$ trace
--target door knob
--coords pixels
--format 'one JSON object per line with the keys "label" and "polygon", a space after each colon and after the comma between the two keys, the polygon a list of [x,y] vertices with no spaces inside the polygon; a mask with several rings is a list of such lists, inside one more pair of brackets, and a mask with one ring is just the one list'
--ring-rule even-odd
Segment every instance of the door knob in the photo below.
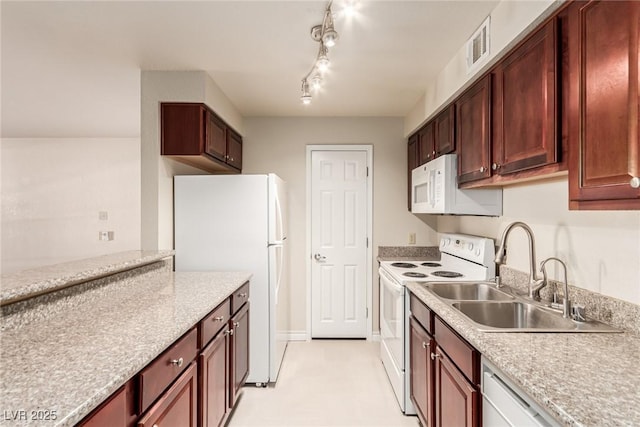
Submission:
{"label": "door knob", "polygon": [[321,255],[320,253],[316,253],[315,255],[314,253],[314,259],[319,262],[325,261],[326,259],[326,257]]}

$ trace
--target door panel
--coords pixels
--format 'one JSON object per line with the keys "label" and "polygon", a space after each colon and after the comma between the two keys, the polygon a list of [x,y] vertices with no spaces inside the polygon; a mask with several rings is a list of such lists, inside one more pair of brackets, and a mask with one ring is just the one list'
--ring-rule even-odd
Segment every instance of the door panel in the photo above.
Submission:
{"label": "door panel", "polygon": [[362,338],[366,336],[366,318],[367,274],[366,270],[367,238],[367,151],[353,151],[313,151],[311,157],[311,206],[312,236],[311,331],[312,337],[320,338],[339,337]]}

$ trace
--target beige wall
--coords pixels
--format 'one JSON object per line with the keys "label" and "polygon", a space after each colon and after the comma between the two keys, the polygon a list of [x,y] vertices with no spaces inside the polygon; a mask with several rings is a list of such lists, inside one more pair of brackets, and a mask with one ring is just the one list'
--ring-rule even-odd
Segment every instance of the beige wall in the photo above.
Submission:
{"label": "beige wall", "polygon": [[[2,159],[1,177],[2,189],[2,252],[1,269],[4,274],[34,267],[140,248],[140,143],[138,138],[11,138],[4,138],[1,145]],[[114,231],[115,240],[99,241],[98,231]],[[108,220],[99,220],[99,211],[108,212]]]}
{"label": "beige wall", "polygon": [[[504,208],[502,217],[494,218],[466,217],[441,217],[438,222],[438,231],[443,232],[452,231],[493,237],[499,244],[502,232],[508,224],[514,221],[524,221],[533,229],[536,240],[537,263],[550,256],[558,257],[568,264],[568,280],[570,284],[640,305],[640,211],[568,211],[568,187],[566,178],[503,188]],[[528,250],[526,236],[522,230],[516,229],[508,240],[508,256],[507,265],[525,272],[529,271]],[[561,279],[561,270],[551,263],[548,272],[554,272],[556,278]]]}
{"label": "beige wall", "polygon": [[[304,333],[307,321],[306,268],[308,255],[306,237],[307,224],[306,201],[306,146],[314,144],[369,144],[373,146],[373,257],[377,256],[377,247],[381,245],[407,245],[409,232],[417,233],[417,245],[434,245],[437,240],[435,230],[436,220],[432,219],[433,229],[406,210],[406,170],[407,166],[406,141],[402,136],[403,121],[398,118],[246,118],[244,122],[245,133],[243,163],[243,173],[263,173],[274,172],[289,183],[290,221],[289,227],[291,260],[290,264],[292,327],[292,333]],[[378,331],[378,314],[377,263],[374,258],[373,263],[373,330]]]}

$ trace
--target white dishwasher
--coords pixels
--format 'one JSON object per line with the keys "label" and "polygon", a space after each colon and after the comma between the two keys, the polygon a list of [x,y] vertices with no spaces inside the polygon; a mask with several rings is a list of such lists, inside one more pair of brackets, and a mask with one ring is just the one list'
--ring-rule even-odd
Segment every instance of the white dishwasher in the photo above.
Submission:
{"label": "white dishwasher", "polygon": [[561,426],[550,415],[545,412],[522,391],[517,388],[505,375],[483,357],[482,364],[483,427],[504,427],[509,426],[513,427],[536,426]]}

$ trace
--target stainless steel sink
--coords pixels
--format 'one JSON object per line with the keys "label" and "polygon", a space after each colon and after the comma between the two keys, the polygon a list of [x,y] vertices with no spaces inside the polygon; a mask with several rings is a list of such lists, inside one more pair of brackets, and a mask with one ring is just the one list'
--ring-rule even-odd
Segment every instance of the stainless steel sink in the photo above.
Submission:
{"label": "stainless steel sink", "polygon": [[486,300],[499,301],[514,300],[513,296],[499,290],[490,284],[473,282],[464,282],[454,283],[449,282],[445,283],[429,283],[425,286],[439,297],[452,300]]}
{"label": "stainless steel sink", "polygon": [[472,321],[480,331],[491,332],[621,332],[605,324],[597,321],[579,322],[564,318],[559,314],[548,309],[530,303],[517,301],[500,302],[486,301],[459,301],[451,304],[453,308],[458,310]]}

